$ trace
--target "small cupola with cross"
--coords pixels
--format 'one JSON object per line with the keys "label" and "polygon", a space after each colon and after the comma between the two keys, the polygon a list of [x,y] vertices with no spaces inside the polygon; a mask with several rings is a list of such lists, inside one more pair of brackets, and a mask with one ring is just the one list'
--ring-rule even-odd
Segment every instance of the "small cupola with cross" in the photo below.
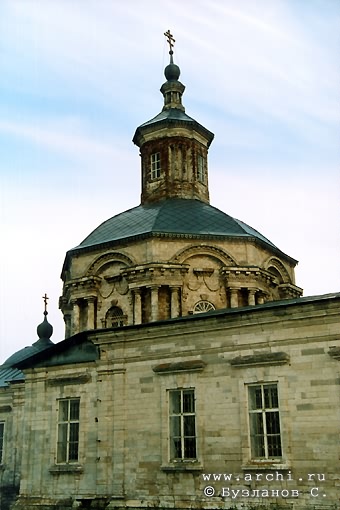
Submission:
{"label": "small cupola with cross", "polygon": [[180,72],[179,66],[174,63],[174,49],[175,40],[169,29],[165,34],[169,47],[170,62],[166,67],[164,73],[167,81],[163,84],[160,90],[164,98],[164,105],[162,110],[157,116],[138,127],[132,140],[140,149],[142,169],[142,184],[141,203],[145,204],[171,198],[197,199],[209,204],[208,171],[208,149],[215,135],[185,113],[185,109],[182,103],[182,97],[185,87],[179,80]]}

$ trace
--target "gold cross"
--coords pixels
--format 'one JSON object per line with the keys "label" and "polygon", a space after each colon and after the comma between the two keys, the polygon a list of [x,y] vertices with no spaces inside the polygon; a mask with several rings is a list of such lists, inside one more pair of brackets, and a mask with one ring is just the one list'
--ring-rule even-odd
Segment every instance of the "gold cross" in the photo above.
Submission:
{"label": "gold cross", "polygon": [[171,35],[170,30],[169,30],[163,34],[166,36],[168,44],[169,44],[170,49],[170,53],[172,53],[172,49],[174,45],[175,41],[172,34]]}
{"label": "gold cross", "polygon": [[47,314],[47,301],[49,298],[48,299],[46,292],[45,295],[42,297],[44,301],[45,311],[44,309],[44,314]]}

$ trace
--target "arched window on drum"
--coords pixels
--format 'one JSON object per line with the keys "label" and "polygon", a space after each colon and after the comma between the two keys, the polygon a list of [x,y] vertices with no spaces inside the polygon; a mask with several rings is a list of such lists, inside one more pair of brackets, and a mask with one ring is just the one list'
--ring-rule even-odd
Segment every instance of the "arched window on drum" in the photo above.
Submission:
{"label": "arched window on drum", "polygon": [[121,308],[117,306],[112,306],[107,312],[105,318],[105,326],[106,328],[115,327],[121,327],[126,325],[127,323],[127,317],[123,312]]}
{"label": "arched window on drum", "polygon": [[201,300],[195,304],[193,311],[194,314],[206,312],[213,310],[215,310],[215,306],[210,302],[205,300]]}

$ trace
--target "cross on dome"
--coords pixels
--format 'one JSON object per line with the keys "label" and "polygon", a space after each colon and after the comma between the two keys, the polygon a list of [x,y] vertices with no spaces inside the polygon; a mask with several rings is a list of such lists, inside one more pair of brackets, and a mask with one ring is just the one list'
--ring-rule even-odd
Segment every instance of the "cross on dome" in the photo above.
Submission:
{"label": "cross on dome", "polygon": [[171,56],[173,53],[173,52],[172,48],[174,47],[174,43],[176,42],[172,35],[170,31],[170,29],[168,29],[168,31],[163,34],[166,36],[168,44],[169,44],[170,50],[169,52]]}
{"label": "cross on dome", "polygon": [[48,314],[47,309],[47,303],[48,305],[47,300],[49,299],[46,293],[45,294],[42,298],[44,301],[44,315],[47,315]]}

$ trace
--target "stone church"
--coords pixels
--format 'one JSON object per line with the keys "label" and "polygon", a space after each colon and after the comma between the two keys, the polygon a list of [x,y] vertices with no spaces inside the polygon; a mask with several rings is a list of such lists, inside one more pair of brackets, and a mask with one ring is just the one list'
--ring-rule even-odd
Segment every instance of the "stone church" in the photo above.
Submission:
{"label": "stone church", "polygon": [[186,113],[182,99],[185,88],[173,58],[173,37],[166,33],[170,47],[170,62],[165,69],[165,82],[160,89],[165,102],[160,113],[137,128],[132,140],[141,153],[141,204],[105,221],[76,247],[67,252],[62,271],[63,289],[59,305],[65,321],[65,340],[54,345],[46,307],[36,342],[14,354],[0,366],[0,510],[143,509],[212,509],[239,508],[340,509],[339,439],[340,423],[339,367],[340,355],[339,307],[340,293],[302,298],[302,289],[295,284],[294,269],[297,263],[256,230],[210,205],[208,179],[208,151],[215,135]]}

